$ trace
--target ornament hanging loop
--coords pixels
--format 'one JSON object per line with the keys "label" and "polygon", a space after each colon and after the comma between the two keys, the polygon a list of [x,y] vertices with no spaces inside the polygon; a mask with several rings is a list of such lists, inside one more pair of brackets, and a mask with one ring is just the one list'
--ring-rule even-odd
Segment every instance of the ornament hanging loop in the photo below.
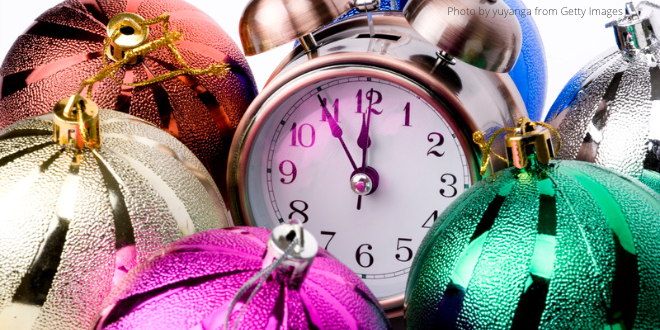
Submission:
{"label": "ornament hanging loop", "polygon": [[[109,22],[107,28],[107,33],[109,37],[109,47],[105,47],[105,55],[116,62],[121,61],[125,56],[126,52],[142,45],[148,41],[150,31],[149,26],[144,24],[144,19],[136,14],[127,12],[121,13],[113,17]],[[132,65],[138,63],[138,57],[133,57],[127,64]]]}
{"label": "ornament hanging loop", "polygon": [[263,261],[262,270],[257,273],[242,286],[229,304],[225,318],[224,330],[230,330],[230,318],[235,306],[251,287],[257,283],[249,296],[241,308],[239,314],[231,328],[237,329],[249,303],[270,277],[287,284],[286,289],[297,290],[302,283],[318,251],[318,243],[312,235],[304,230],[301,223],[294,219],[273,229],[267,244],[267,250]]}
{"label": "ornament hanging loop", "polygon": [[80,95],[76,94],[69,98],[63,99],[56,104],[53,110],[53,137],[55,142],[62,147],[81,151],[86,147],[90,149],[96,149],[100,147],[101,143],[101,138],[99,128],[99,110],[97,105],[90,100],[83,98]]}
{"label": "ornament hanging loop", "polygon": [[[182,40],[184,36],[181,32],[169,31],[169,13],[165,13],[153,19],[145,20],[136,14],[128,13],[117,14],[110,22],[115,25],[109,25],[108,30],[109,36],[104,43],[103,60],[104,68],[93,77],[83,81],[77,94],[80,94],[87,86],[87,98],[91,100],[93,85],[102,80],[109,77],[122,86],[140,87],[165,81],[178,76],[186,74],[194,76],[208,74],[220,77],[226,74],[229,70],[228,64],[220,62],[203,69],[192,69],[183,58],[175,45],[176,42]],[[142,57],[148,53],[164,47],[169,49],[173,56],[182,68],[150,79],[135,83],[126,83],[114,77],[114,73],[125,65],[135,64]],[[159,23],[163,23],[163,37],[145,43],[149,35],[149,26]],[[116,61],[112,65],[107,62],[106,55]]]}
{"label": "ornament hanging loop", "polygon": [[[520,118],[518,122],[518,126],[514,128],[508,127],[500,129],[493,134],[487,144],[485,141],[485,133],[478,131],[473,134],[473,141],[479,146],[483,153],[482,162],[480,172],[482,176],[486,173],[490,160],[491,153],[501,160],[506,162],[520,169],[522,169],[528,166],[528,157],[535,154],[537,163],[548,164],[555,155],[560,149],[562,144],[560,134],[551,126],[542,122],[533,122],[526,118]],[[506,140],[508,160],[498,155],[491,150],[492,144],[497,137],[502,133],[507,131],[512,132],[505,137]],[[552,132],[557,136],[558,144],[557,149],[553,149],[550,132]],[[536,127],[546,128],[540,130]]]}

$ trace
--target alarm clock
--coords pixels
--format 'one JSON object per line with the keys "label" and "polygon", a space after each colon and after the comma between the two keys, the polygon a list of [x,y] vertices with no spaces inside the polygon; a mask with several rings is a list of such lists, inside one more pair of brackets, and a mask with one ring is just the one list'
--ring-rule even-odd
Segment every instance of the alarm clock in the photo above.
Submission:
{"label": "alarm clock", "polygon": [[[503,73],[513,66],[520,50],[521,32],[515,16],[509,19],[459,15],[448,16],[446,1],[410,1],[403,12],[368,12],[325,26],[352,7],[353,0],[304,0],[291,7],[286,0],[253,0],[246,8],[241,21],[241,37],[246,55],[254,55],[298,38],[302,42],[274,72],[262,93],[252,103],[240,124],[230,150],[228,181],[232,216],[236,224],[272,228],[290,219],[298,219],[318,240],[320,245],[353,270],[368,286],[391,316],[400,315],[407,278],[415,252],[429,228],[448,205],[479,179],[481,153],[477,146],[469,142],[473,132],[479,130],[491,132],[515,123],[526,112],[521,98],[509,76]],[[507,8],[502,2],[464,1],[451,2],[456,9]],[[358,4],[361,9],[378,8],[376,3]],[[493,146],[502,153],[502,141]]]}

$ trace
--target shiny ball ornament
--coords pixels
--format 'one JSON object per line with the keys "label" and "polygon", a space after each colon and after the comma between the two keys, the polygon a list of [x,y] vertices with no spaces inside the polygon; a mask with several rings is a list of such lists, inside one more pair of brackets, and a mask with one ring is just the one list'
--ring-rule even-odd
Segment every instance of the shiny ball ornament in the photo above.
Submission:
{"label": "shiny ball ornament", "polygon": [[660,110],[660,72],[658,68],[660,61],[660,46],[653,31],[652,19],[659,14],[654,14],[648,4],[637,12],[632,3],[628,3],[625,17],[609,24],[614,30],[618,47],[596,58],[577,73],[567,84],[551,108],[545,121],[558,129],[563,138],[564,146],[556,157],[560,159],[573,159],[591,162],[608,167],[637,178],[641,176],[644,169],[660,173]]}
{"label": "shiny ball ornament", "polygon": [[660,249],[657,243],[660,238],[660,195],[630,177],[621,175],[610,169],[586,162],[563,160],[541,163],[544,145],[550,144],[549,135],[541,137],[535,132],[527,132],[509,139],[515,166],[490,176],[467,191],[438,218],[421,245],[413,265],[406,292],[406,315],[408,329],[658,329],[660,325],[659,303],[660,299]]}
{"label": "shiny ball ornament", "polygon": [[[109,303],[100,315],[96,330],[129,329],[135,330],[144,329],[225,329],[227,312],[232,310],[227,329],[386,329],[390,327],[384,312],[364,283],[350,270],[318,245],[313,236],[298,225],[283,224],[271,233],[268,229],[238,227],[199,233],[175,242],[134,269],[110,295]],[[285,252],[291,244],[295,244],[290,255]],[[260,279],[250,284],[250,279]],[[254,299],[248,300],[254,291]],[[298,244],[291,242],[299,238]]]}
{"label": "shiny ball ornament", "polygon": [[[387,11],[394,10],[401,11],[407,2],[407,0],[378,0],[378,6],[377,10],[382,11]],[[353,8],[345,14],[336,20],[341,20],[361,13],[357,8]],[[369,3],[373,3],[376,1],[370,0],[358,0],[358,2]]]}
{"label": "shiny ball ornament", "polygon": [[547,87],[547,68],[545,51],[541,35],[532,16],[527,14],[528,10],[522,0],[502,0],[515,12],[522,31],[522,43],[521,54],[512,70],[508,73],[514,82],[524,101],[530,119],[535,120],[542,120],[546,97]]}
{"label": "shiny ball ornament", "polygon": [[[190,149],[209,170],[221,189],[224,189],[226,157],[235,130],[244,112],[256,94],[256,86],[246,60],[234,42],[210,17],[193,6],[181,0],[149,0],[131,1],[99,0],[95,1],[67,0],[42,14],[26,32],[18,38],[10,50],[0,71],[0,129],[18,120],[48,112],[57,101],[74,93],[83,80],[91,77],[104,68],[102,57],[105,39],[109,33],[107,25],[112,18],[123,12],[134,13],[145,19],[151,19],[166,12],[170,14],[170,30],[182,32],[183,38],[176,46],[184,60],[193,68],[203,68],[218,62],[230,65],[230,72],[220,77],[205,75],[195,76],[185,75],[142,87],[123,86],[111,79],[106,79],[95,86],[92,98],[101,108],[121,111],[151,122],[179,139]],[[134,65],[126,65],[114,75],[120,81],[132,84],[182,68],[166,47],[156,50],[146,55]],[[162,37],[162,24],[151,26],[145,43]],[[127,29],[134,34],[121,36],[136,36],[135,29]]]}
{"label": "shiny ball ornament", "polygon": [[[200,161],[181,143],[158,128],[136,117],[109,110],[100,110],[90,101],[85,100],[71,109],[84,112],[85,126],[90,129],[80,131],[75,113],[72,120],[64,99],[51,113],[18,121],[0,132],[0,262],[0,328],[17,330],[32,329],[86,329],[90,327],[103,299],[114,285],[134,266],[155,251],[176,240],[199,231],[229,226],[227,215],[218,190]],[[81,135],[89,136],[83,147]]]}

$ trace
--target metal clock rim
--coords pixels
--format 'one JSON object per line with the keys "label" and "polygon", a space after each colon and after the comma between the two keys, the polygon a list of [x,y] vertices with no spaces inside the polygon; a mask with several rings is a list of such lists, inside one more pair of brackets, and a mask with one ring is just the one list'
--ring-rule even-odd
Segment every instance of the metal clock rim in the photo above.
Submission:
{"label": "metal clock rim", "polygon": [[[428,103],[445,118],[448,124],[457,134],[467,161],[468,170],[472,184],[479,180],[478,172],[479,166],[470,154],[478,154],[475,147],[469,140],[470,130],[474,130],[474,123],[461,122],[463,117],[451,110],[459,107],[451,107],[453,102],[460,103],[453,93],[442,95],[423,85],[423,78],[416,81],[410,77],[419,78],[419,75],[392,70],[372,61],[356,61],[356,56],[371,60],[377,56],[353,53],[349,55],[352,61],[340,62],[332,58],[333,65],[319,65],[320,58],[303,64],[275,78],[251,105],[239,126],[230,150],[228,180],[228,188],[230,199],[230,211],[235,224],[254,226],[253,215],[247,192],[247,175],[248,163],[256,137],[256,130],[263,126],[271,114],[259,109],[274,109],[288,97],[303,88],[310,88],[310,84],[332,77],[338,77],[353,75],[362,75],[385,80],[406,88]],[[403,314],[404,291],[395,295],[378,300],[391,318]],[[311,68],[303,68],[309,63],[316,64]],[[326,57],[343,57],[338,55],[329,55]],[[448,99],[448,95],[454,96],[454,100]]]}

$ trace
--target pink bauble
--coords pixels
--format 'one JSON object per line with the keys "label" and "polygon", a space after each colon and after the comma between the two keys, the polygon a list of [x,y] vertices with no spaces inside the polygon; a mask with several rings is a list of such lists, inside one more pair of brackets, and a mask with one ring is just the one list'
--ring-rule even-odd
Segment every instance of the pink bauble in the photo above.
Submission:
{"label": "pink bauble", "polygon": [[[212,230],[199,233],[177,241],[132,270],[112,292],[98,320],[97,329],[190,329],[199,330],[224,329],[226,314],[232,300],[243,284],[270,263],[267,251],[267,242],[271,233],[268,229],[238,227],[233,229]],[[270,276],[248,305],[243,306],[254,286],[247,291],[233,309],[229,330],[238,317],[240,309],[246,309],[237,329],[390,329],[386,315],[369,289],[350,269],[338,261],[322,248],[318,248],[318,253],[309,267],[302,283],[294,285],[281,276]]]}

